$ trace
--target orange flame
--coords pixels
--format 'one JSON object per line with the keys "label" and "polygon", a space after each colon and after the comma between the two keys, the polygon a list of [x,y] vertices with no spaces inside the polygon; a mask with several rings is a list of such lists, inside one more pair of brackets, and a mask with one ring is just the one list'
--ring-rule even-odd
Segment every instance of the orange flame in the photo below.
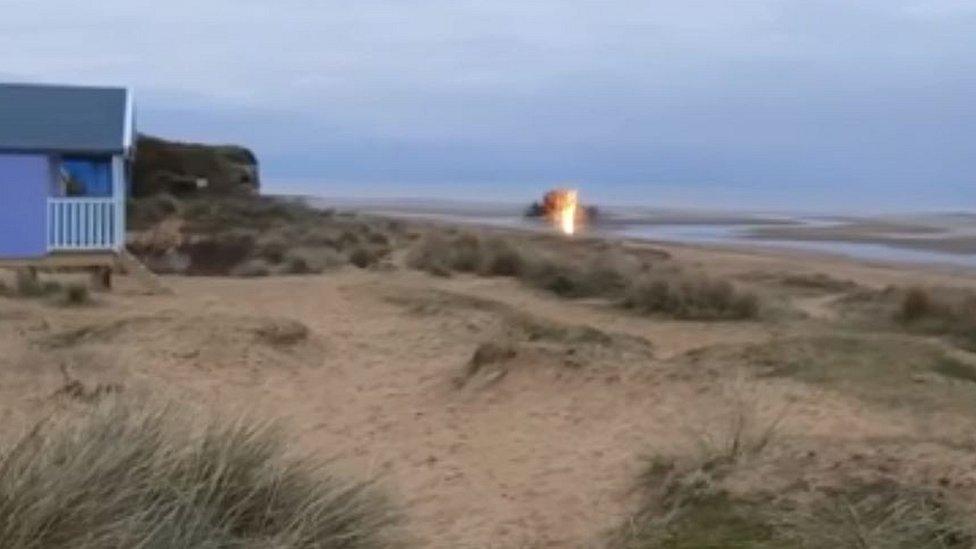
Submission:
{"label": "orange flame", "polygon": [[565,203],[560,214],[560,227],[563,232],[568,235],[573,235],[576,231],[576,217],[578,206],[578,194],[576,190],[567,191]]}
{"label": "orange flame", "polygon": [[578,190],[561,189],[547,193],[545,202],[547,207],[546,210],[550,221],[560,229],[565,235],[574,235],[577,230],[579,207]]}

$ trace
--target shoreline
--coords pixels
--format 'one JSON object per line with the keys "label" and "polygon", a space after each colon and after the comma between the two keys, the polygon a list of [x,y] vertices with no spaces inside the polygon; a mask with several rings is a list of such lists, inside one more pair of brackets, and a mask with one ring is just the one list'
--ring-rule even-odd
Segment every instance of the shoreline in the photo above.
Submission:
{"label": "shoreline", "polygon": [[976,235],[966,235],[948,236],[939,238],[928,236],[945,233],[930,227],[907,228],[901,237],[890,234],[876,233],[853,226],[821,228],[793,227],[764,227],[754,229],[745,234],[744,238],[760,241],[765,240],[790,240],[804,242],[834,242],[868,244],[876,244],[901,249],[934,252],[961,256],[976,255]]}
{"label": "shoreline", "polygon": [[[574,237],[624,243],[709,252],[720,252],[773,257],[780,259],[799,258],[845,262],[859,266],[905,270],[922,273],[935,273],[953,276],[976,276],[976,262],[972,265],[952,261],[953,257],[966,254],[945,252],[935,249],[917,247],[904,249],[911,251],[926,252],[945,256],[945,262],[935,258],[930,260],[880,259],[859,256],[839,250],[835,251],[804,247],[804,242],[874,245],[892,249],[893,254],[897,254],[899,250],[882,242],[855,240],[781,240],[770,237],[763,238],[741,237],[738,241],[718,242],[697,242],[634,236],[596,229],[583,232]],[[510,232],[518,234],[548,234],[559,236],[549,225],[540,224],[532,226],[520,219],[518,223],[504,224],[490,222],[486,219],[466,216],[462,214],[432,215],[390,211],[356,210],[365,215],[450,227],[462,226],[495,232]],[[698,224],[689,219],[684,223],[640,223],[649,227],[672,226],[693,226]],[[720,225],[735,228],[749,225],[740,218],[734,222],[730,221]],[[768,227],[769,231],[793,229],[793,227]]]}

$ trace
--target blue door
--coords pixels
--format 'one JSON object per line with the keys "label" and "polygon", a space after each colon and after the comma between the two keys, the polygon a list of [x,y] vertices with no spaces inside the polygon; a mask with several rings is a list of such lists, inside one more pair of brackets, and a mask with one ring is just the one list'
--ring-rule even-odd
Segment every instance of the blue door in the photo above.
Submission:
{"label": "blue door", "polygon": [[0,259],[41,257],[47,253],[46,217],[47,199],[50,187],[50,166],[48,157],[44,155],[10,154],[0,153]]}

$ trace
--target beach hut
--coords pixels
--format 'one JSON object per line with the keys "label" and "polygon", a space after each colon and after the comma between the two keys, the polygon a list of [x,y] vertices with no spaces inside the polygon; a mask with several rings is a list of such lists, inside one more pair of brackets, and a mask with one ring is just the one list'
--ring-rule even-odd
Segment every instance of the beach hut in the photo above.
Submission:
{"label": "beach hut", "polygon": [[75,267],[100,269],[106,281],[125,246],[125,206],[133,148],[134,125],[132,93],[124,88],[7,84],[0,83],[0,266],[33,268],[44,267]]}

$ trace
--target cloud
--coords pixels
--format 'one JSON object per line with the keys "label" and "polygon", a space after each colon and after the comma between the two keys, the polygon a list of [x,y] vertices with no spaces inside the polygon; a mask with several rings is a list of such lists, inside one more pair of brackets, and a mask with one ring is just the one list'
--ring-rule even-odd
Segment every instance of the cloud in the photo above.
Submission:
{"label": "cloud", "polygon": [[72,0],[7,0],[0,26],[1,72],[16,80],[130,84],[138,90],[141,128],[177,137],[247,142],[259,150],[268,179],[342,180],[355,192],[362,182],[401,182],[404,195],[423,181],[451,192],[453,185],[582,179],[621,193],[646,196],[658,185],[719,186],[735,193],[784,185],[825,190],[897,185],[909,203],[916,194],[951,202],[976,166],[964,144],[976,138],[976,122],[969,106],[976,87],[976,12],[970,2],[950,0],[823,0],[683,1],[491,0],[226,0],[161,2],[108,0],[82,5]]}

